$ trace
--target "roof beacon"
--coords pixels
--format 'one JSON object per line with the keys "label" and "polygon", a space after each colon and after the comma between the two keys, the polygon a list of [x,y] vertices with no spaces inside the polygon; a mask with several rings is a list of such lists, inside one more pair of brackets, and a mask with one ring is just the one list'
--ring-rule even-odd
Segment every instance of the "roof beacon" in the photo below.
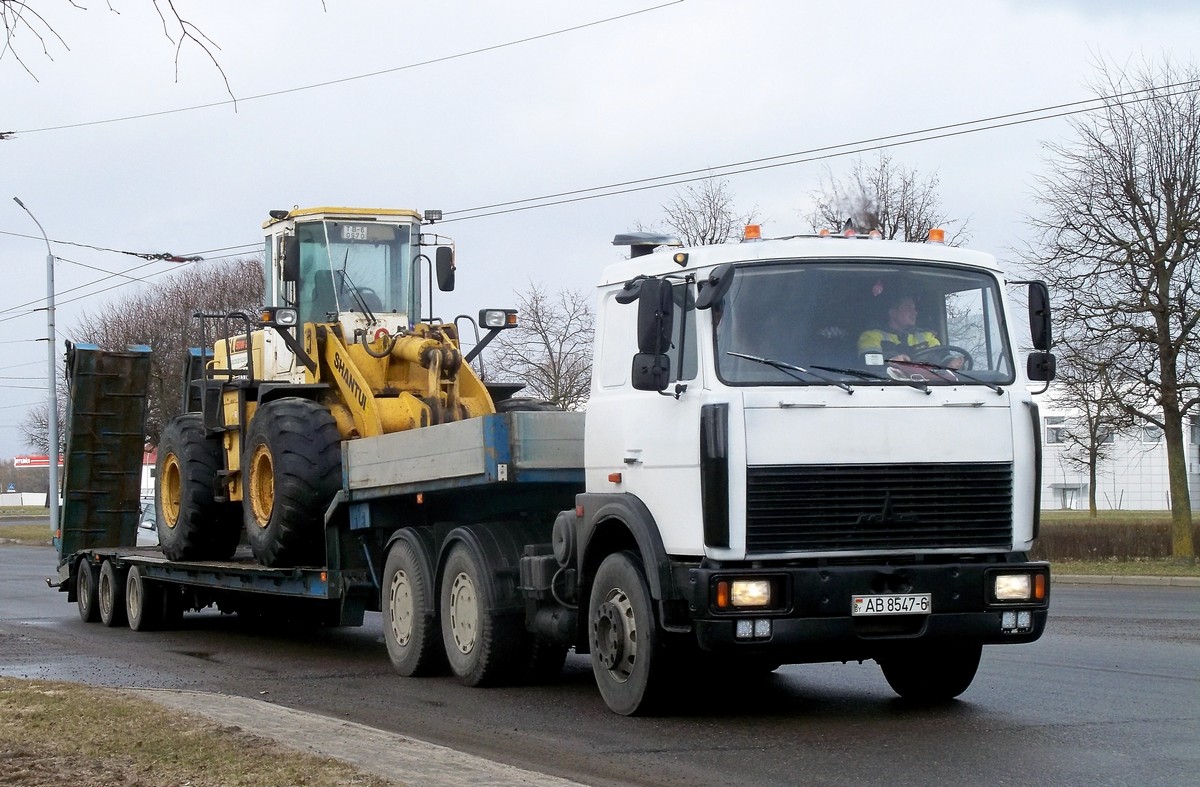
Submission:
{"label": "roof beacon", "polygon": [[931,228],[929,231],[928,242],[930,243],[945,244],[945,231],[941,228]]}
{"label": "roof beacon", "polygon": [[761,230],[761,226],[757,224],[747,224],[744,229],[743,241],[762,240]]}

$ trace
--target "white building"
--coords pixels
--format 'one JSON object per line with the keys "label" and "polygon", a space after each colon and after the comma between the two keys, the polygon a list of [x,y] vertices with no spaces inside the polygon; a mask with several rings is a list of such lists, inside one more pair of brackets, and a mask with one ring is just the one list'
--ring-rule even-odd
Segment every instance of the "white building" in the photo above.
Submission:
{"label": "white building", "polygon": [[[1096,503],[1098,509],[1149,510],[1169,510],[1170,500],[1165,441],[1161,429],[1145,424],[1129,431],[1111,435],[1105,446],[1107,455],[1098,464],[1096,482]],[[1089,478],[1086,468],[1074,467],[1066,457],[1081,450],[1078,446],[1064,441],[1060,435],[1072,417],[1071,411],[1042,404],[1043,468],[1042,472],[1041,505],[1042,509],[1088,509]],[[1186,435],[1186,457],[1192,508],[1200,510],[1200,421],[1193,421]]]}

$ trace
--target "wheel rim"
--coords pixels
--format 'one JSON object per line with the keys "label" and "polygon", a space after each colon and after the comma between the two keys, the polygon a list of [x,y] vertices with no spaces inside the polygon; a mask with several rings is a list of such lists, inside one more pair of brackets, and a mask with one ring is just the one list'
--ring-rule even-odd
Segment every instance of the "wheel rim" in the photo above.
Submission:
{"label": "wheel rim", "polygon": [[91,593],[92,591],[89,566],[81,565],[78,573],[76,594],[79,606],[85,610],[91,605]]}
{"label": "wheel rim", "polygon": [[180,463],[178,456],[172,453],[166,456],[163,463],[162,476],[159,480],[159,500],[162,511],[162,518],[167,527],[173,529],[179,520],[181,504],[182,474]]}
{"label": "wheel rim", "polygon": [[98,587],[99,606],[102,617],[109,618],[112,614],[114,605],[113,590],[111,582],[106,581],[106,574],[102,571]]}
{"label": "wheel rim", "polygon": [[394,639],[399,646],[407,646],[412,635],[415,613],[415,607],[412,590],[412,585],[405,571],[397,571],[393,577],[390,586],[389,613],[389,624]]}
{"label": "wheel rim", "polygon": [[140,577],[136,577],[128,582],[126,590],[127,608],[130,619],[139,617],[142,603],[141,596],[141,591],[142,587]]}
{"label": "wheel rim", "polygon": [[615,681],[623,683],[629,679],[636,663],[637,647],[637,621],[631,600],[622,588],[612,588],[597,609],[592,622],[592,646],[601,664]]}
{"label": "wheel rim", "polygon": [[476,642],[478,614],[478,602],[472,579],[465,573],[460,572],[453,580],[450,592],[450,629],[455,646],[461,654],[466,655],[472,651]]}
{"label": "wheel rim", "polygon": [[269,448],[264,443],[255,447],[248,469],[250,474],[249,485],[251,509],[256,522],[260,528],[266,528],[269,523],[273,507],[274,495],[274,483],[273,462]]}

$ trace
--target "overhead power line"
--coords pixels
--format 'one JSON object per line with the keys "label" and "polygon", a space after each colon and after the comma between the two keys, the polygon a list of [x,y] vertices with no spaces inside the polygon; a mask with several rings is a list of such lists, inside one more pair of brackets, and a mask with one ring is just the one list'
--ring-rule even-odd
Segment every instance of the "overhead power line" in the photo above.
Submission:
{"label": "overhead power line", "polygon": [[672,0],[663,4],[523,38],[372,72],[238,98],[178,108],[111,118],[16,131],[0,132],[0,139],[9,139],[15,135],[38,133],[114,123],[193,111],[242,103],[377,77],[508,48],[589,28],[655,11],[684,2],[684,0]]}
{"label": "overhead power line", "polygon": [[1095,111],[1108,106],[1139,103],[1167,91],[1167,97],[1200,90],[1200,80],[1190,80],[1164,86],[1099,97],[905,132],[725,164],[526,198],[443,212],[445,222],[466,220],[510,213],[689,183],[716,176],[726,176],[816,161],[1035,122]]}
{"label": "overhead power line", "polygon": [[[1167,91],[1168,96],[1184,94],[1200,90],[1200,80],[1190,80],[1172,84],[1059,104],[922,129],[736,162],[700,169],[696,169],[460,209],[444,211],[444,222],[461,221],[523,211],[694,182],[715,176],[725,176],[804,163],[1035,122],[1095,111],[1108,107],[1139,103]],[[127,276],[133,271],[164,258],[161,254],[151,255],[65,241],[51,242],[120,254],[131,254],[151,261],[65,291],[70,292],[100,284],[113,277],[123,277],[130,280],[62,301],[68,303],[105,292],[130,283],[161,275],[170,269],[158,271],[144,278]],[[247,254],[259,250],[258,243],[223,247],[199,253],[193,259],[219,252],[242,250]],[[3,315],[41,302],[41,298],[0,311]],[[0,317],[1,323],[39,310],[33,309],[6,317]],[[33,239],[37,237],[0,230],[0,234]],[[237,252],[208,258],[215,259],[238,256]]]}

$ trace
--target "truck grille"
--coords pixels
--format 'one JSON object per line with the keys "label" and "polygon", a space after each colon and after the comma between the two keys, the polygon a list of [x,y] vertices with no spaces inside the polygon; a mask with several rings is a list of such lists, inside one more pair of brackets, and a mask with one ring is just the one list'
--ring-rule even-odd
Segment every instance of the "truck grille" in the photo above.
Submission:
{"label": "truck grille", "polygon": [[937,464],[899,464],[758,466],[747,468],[747,552],[752,553],[953,548],[1003,548],[1011,546],[1012,467],[1010,463],[941,463]]}

